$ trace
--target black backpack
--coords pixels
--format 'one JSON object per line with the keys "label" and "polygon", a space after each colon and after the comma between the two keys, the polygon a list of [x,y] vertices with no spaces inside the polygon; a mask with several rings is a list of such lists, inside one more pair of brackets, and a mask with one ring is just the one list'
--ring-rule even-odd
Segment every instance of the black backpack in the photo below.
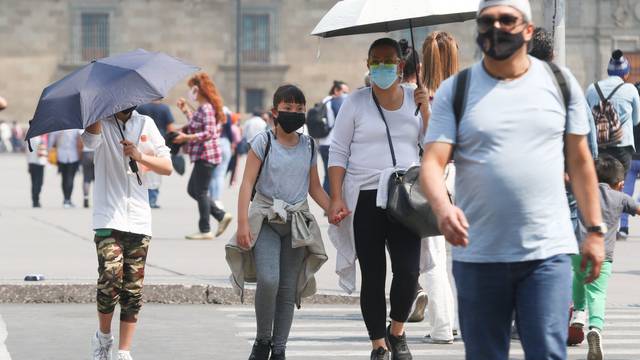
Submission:
{"label": "black backpack", "polygon": [[330,100],[329,101],[318,103],[312,108],[308,111],[307,116],[307,125],[308,131],[311,137],[315,139],[321,139],[326,138],[330,133],[333,128],[329,126],[327,116],[327,104]]}
{"label": "black backpack", "polygon": [[[469,68],[462,71],[456,76],[454,92],[453,109],[457,128],[458,128],[466,107],[466,100],[470,78],[471,69]],[[559,67],[555,64],[551,62],[546,62],[555,79],[557,85],[562,95],[566,109],[570,108],[569,107],[571,97],[570,88],[567,80]]]}

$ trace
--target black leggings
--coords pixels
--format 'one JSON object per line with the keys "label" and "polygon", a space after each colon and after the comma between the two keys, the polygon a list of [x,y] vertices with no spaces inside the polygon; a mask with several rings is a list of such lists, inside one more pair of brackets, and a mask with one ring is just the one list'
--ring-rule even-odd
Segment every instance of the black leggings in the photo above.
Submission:
{"label": "black leggings", "polygon": [[408,318],[417,288],[419,273],[421,242],[420,238],[402,225],[389,219],[385,210],[376,207],[377,190],[360,191],[354,218],[355,247],[360,266],[362,280],[360,300],[362,314],[371,340],[384,338],[386,331],[386,299],[385,294],[386,264],[385,245],[388,250],[391,261],[393,276],[390,294],[391,319],[400,322],[405,322]]}
{"label": "black leggings", "polygon": [[213,216],[217,221],[221,221],[224,218],[225,212],[216,206],[215,202],[209,197],[208,190],[212,176],[212,172],[216,165],[210,163],[202,160],[197,160],[194,165],[188,184],[188,194],[198,203],[199,217],[199,231],[205,233],[210,231],[210,225],[209,216]]}
{"label": "black leggings", "polygon": [[41,189],[42,189],[44,172],[44,165],[33,164],[29,164],[29,172],[31,176],[32,185],[31,190],[33,206],[39,204]]}

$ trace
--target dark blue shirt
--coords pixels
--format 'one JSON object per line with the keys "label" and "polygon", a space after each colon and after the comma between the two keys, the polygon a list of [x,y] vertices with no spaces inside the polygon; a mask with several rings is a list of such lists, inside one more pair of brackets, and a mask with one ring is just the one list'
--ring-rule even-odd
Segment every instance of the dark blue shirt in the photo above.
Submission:
{"label": "dark blue shirt", "polygon": [[167,126],[175,122],[169,107],[165,104],[152,103],[148,103],[137,107],[136,110],[140,114],[149,116],[153,119],[158,129],[163,137],[165,137],[167,132]]}

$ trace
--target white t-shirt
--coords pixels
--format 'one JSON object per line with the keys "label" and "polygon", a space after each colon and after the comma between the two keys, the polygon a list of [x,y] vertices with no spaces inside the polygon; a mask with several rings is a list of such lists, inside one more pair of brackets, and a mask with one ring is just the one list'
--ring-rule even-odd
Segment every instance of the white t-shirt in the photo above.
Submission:
{"label": "white t-shirt", "polygon": [[267,127],[267,123],[262,118],[257,116],[253,116],[244,123],[242,128],[243,132],[243,136],[247,141],[251,142],[257,134],[262,133]]}
{"label": "white t-shirt", "polygon": [[[82,137],[85,147],[95,150],[94,162],[95,166],[94,204],[93,215],[93,229],[112,229],[151,236],[151,211],[148,199],[148,188],[138,184],[135,174],[130,171],[129,164],[129,158],[124,156],[123,147],[120,143],[122,139],[118,126],[122,129],[123,125],[120,121],[116,122],[114,116],[101,120],[102,130],[101,134],[95,135],[85,132]],[[124,134],[126,139],[134,143],[140,148],[141,138],[146,137],[145,141],[153,147],[157,157],[170,159],[170,150],[165,144],[165,140],[150,117],[142,115],[134,111],[131,117],[124,125]]]}
{"label": "white t-shirt", "polygon": [[70,129],[68,130],[63,130],[54,132],[49,135],[49,148],[56,146],[57,156],[58,163],[74,163],[80,161],[79,146],[78,142],[82,130],[78,129]]}
{"label": "white t-shirt", "polygon": [[[384,170],[393,167],[393,163],[385,126],[373,99],[371,88],[363,88],[355,92],[345,99],[337,118],[333,130],[329,159],[329,167],[335,166],[345,168],[348,172],[353,171],[359,173],[379,174]],[[421,115],[415,116],[414,90],[403,87],[404,95],[403,105],[398,109],[393,111],[383,109],[390,131],[393,143],[398,168],[407,168],[419,161],[419,145],[421,137],[422,121]],[[376,189],[375,185],[361,190],[369,190]]]}

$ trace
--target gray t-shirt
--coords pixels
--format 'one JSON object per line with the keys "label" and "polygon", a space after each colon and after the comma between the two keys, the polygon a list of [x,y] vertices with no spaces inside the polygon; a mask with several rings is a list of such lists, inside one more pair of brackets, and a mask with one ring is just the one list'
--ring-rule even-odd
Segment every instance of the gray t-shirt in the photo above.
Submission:
{"label": "gray t-shirt", "polygon": [[452,106],[455,76],[445,81],[436,93],[425,143],[440,142],[456,144],[454,158],[456,165],[456,203],[464,212],[469,222],[469,247],[453,249],[453,260],[479,263],[494,262],[516,262],[545,259],[555,255],[577,253],[578,249],[566,197],[564,181],[564,134],[584,135],[589,133],[584,95],[579,84],[569,70],[563,69],[571,88],[571,99],[567,117],[563,98],[546,64],[529,56],[531,66],[525,75],[513,81],[501,81],[489,76],[481,63],[475,64],[472,69],[466,108],[458,130],[456,125]]}
{"label": "gray t-shirt", "polygon": [[[620,191],[613,190],[608,184],[600,183],[599,185],[600,195],[599,193],[601,207],[602,211],[603,221],[608,227],[608,231],[605,235],[605,248],[607,261],[613,261],[613,257],[616,243],[616,234],[618,229],[618,225],[622,214],[625,213],[635,216],[637,213],[638,206],[635,200],[628,195]],[[580,218],[578,236],[579,243],[582,244],[587,235],[587,231],[581,216]]]}
{"label": "gray t-shirt", "polygon": [[288,147],[279,143],[272,132],[264,131],[254,137],[251,143],[251,148],[260,160],[264,162],[265,150],[269,134],[271,138],[271,147],[256,184],[256,190],[267,197],[281,200],[293,205],[307,199],[309,186],[309,175],[311,166],[316,166],[317,154],[317,146],[313,146],[315,150],[311,159],[311,138],[306,135],[300,135],[298,144],[292,147]]}

